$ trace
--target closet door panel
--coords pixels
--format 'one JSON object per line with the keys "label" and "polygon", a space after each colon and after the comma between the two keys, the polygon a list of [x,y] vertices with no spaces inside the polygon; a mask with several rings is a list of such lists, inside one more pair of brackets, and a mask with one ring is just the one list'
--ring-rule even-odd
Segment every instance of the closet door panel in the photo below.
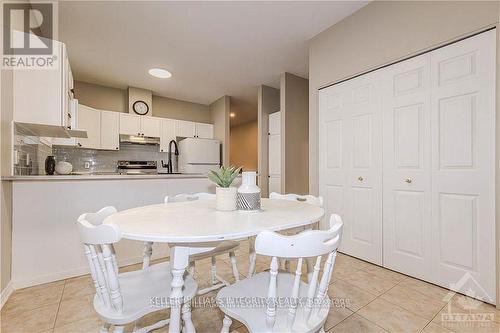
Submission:
{"label": "closet door panel", "polygon": [[433,264],[435,272],[435,283],[490,302],[495,300],[495,118],[495,50],[496,32],[492,30],[431,52],[432,108],[432,131],[433,145],[432,156]]}
{"label": "closet door panel", "polygon": [[430,162],[430,55],[426,54],[394,65],[384,70],[383,116],[384,122],[384,209],[383,213],[384,227],[384,266],[422,279],[431,280],[431,207]]}
{"label": "closet door panel", "polygon": [[325,206],[328,216],[332,213],[340,214],[344,220],[343,239],[340,251],[382,265],[382,234],[381,221],[382,215],[381,160],[381,125],[379,84],[377,75],[370,74],[320,91],[320,173],[320,193],[325,199]]}

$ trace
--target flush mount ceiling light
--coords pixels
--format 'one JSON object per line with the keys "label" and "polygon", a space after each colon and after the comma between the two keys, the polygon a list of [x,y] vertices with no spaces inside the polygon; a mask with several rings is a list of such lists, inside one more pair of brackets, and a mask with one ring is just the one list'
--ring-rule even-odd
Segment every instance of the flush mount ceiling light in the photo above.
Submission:
{"label": "flush mount ceiling light", "polygon": [[166,78],[170,78],[172,75],[170,72],[164,69],[160,68],[152,68],[147,72],[152,76],[158,78],[162,78],[162,79]]}
{"label": "flush mount ceiling light", "polygon": [[232,112],[229,114],[231,118],[234,118],[236,116],[234,112]]}

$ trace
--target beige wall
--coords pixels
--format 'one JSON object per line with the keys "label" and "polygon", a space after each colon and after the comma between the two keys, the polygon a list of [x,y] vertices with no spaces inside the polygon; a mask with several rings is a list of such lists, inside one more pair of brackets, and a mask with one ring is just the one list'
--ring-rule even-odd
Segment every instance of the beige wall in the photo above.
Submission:
{"label": "beige wall", "polygon": [[126,90],[108,87],[79,81],[74,81],[74,87],[75,97],[78,99],[80,104],[86,105],[94,108],[112,111],[124,112],[128,112],[128,95]]}
{"label": "beige wall", "polygon": [[205,123],[211,123],[210,113],[208,105],[194,103],[163,97],[153,95],[153,116],[175,119],[193,121]]}
{"label": "beige wall", "polygon": [[258,181],[261,191],[263,197],[268,197],[268,150],[269,114],[280,110],[280,90],[263,85],[258,87],[258,132],[257,136],[258,144]]}
{"label": "beige wall", "polygon": [[[309,64],[309,106],[310,110],[309,125],[311,135],[309,139],[310,154],[309,161],[309,180],[311,193],[318,194],[318,88],[386,64],[411,56],[492,26],[497,26],[500,21],[500,7],[498,1],[449,1],[441,2],[419,1],[393,1],[389,2],[375,1],[313,38],[310,45]],[[500,300],[500,196],[497,195],[496,206],[497,250],[497,300]],[[500,34],[497,30],[497,96],[500,96]],[[500,129],[500,99],[497,97],[497,129]],[[496,188],[500,190],[500,164],[497,163]],[[497,130],[497,156],[500,156],[500,130]],[[496,307],[500,309],[499,301]]]}
{"label": "beige wall", "polygon": [[282,193],[287,193],[308,194],[309,190],[308,177],[309,173],[308,169],[309,133],[308,123],[309,119],[308,97],[309,92],[308,87],[308,80],[289,73],[283,73],[281,77],[280,90],[281,130],[281,165],[281,185]]}
{"label": "beige wall", "polygon": [[258,152],[257,145],[258,121],[252,121],[252,122],[230,127],[230,164],[236,166],[243,166],[243,171],[256,171],[258,166]]}
{"label": "beige wall", "polygon": [[434,47],[494,24],[498,21],[498,2],[456,1],[433,2],[429,1],[374,1],[332,27],[313,38],[310,45],[309,64],[309,103],[310,113],[309,131],[311,135],[309,139],[309,172],[310,193],[318,194],[318,104],[318,88],[357,74]]}
{"label": "beige wall", "polygon": [[225,165],[229,165],[230,161],[230,116],[229,118],[230,110],[231,98],[228,96],[223,96],[214,102],[209,106],[210,112],[210,122],[214,124],[214,138],[221,141],[222,149],[222,163]]}
{"label": "beige wall", "polygon": [[[75,81],[75,95],[78,100],[82,104],[99,109],[122,112],[128,112],[128,105],[129,103],[127,90],[108,87],[79,81]],[[210,117],[209,106],[170,98],[152,95],[152,106],[153,116],[167,118],[200,122],[206,123],[210,123]]]}

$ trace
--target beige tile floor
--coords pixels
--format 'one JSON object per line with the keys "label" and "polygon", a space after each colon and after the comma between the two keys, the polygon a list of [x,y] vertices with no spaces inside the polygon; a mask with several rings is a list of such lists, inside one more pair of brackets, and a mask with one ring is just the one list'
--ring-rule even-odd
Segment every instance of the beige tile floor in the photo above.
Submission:
{"label": "beige tile floor", "polygon": [[[365,262],[339,253],[328,293],[334,302],[325,326],[326,332],[425,332],[489,332],[500,333],[500,311],[487,304],[473,301],[465,296],[450,294],[447,290]],[[0,313],[1,333],[19,332],[97,332],[101,322],[92,309],[93,285],[88,275],[15,291]],[[192,316],[197,332],[219,332],[222,325],[222,312],[215,307],[195,307]],[[201,288],[209,284],[209,259],[197,263],[196,276]],[[240,272],[244,277],[248,270],[248,246],[245,244],[237,253]],[[217,264],[219,274],[233,283],[230,264],[228,258],[221,257]],[[139,325],[146,325],[168,316],[168,312],[164,310],[153,314],[141,320]],[[257,264],[257,271],[268,269],[269,259],[259,256]],[[231,328],[232,332],[247,332],[244,326],[234,320]],[[134,265],[121,268],[122,271],[140,269],[140,265]],[[203,302],[208,303],[215,292],[204,296]],[[484,320],[469,321],[470,318],[484,318]],[[167,328],[161,328],[154,332],[166,332]],[[128,325],[125,332],[131,332],[133,327]],[[460,317],[466,320],[459,321],[454,319]]]}

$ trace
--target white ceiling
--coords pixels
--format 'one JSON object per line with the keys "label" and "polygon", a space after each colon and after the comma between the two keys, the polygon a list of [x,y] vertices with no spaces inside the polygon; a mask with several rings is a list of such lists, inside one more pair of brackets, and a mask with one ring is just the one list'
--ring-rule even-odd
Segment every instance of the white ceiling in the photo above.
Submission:
{"label": "white ceiling", "polygon": [[[294,2],[181,2],[109,1],[103,2],[87,1],[79,2],[67,1],[59,4],[59,38],[67,44],[73,73],[77,80],[121,88],[134,86],[152,90],[154,94],[204,104],[208,104],[224,95],[232,96],[236,113],[235,123],[242,123],[256,118],[257,100],[257,88],[261,83],[279,88],[279,75],[283,72],[290,72],[303,77],[308,77],[308,40],[365,5],[366,1]],[[163,67],[174,75],[169,79],[157,79],[146,74],[150,67]]]}

